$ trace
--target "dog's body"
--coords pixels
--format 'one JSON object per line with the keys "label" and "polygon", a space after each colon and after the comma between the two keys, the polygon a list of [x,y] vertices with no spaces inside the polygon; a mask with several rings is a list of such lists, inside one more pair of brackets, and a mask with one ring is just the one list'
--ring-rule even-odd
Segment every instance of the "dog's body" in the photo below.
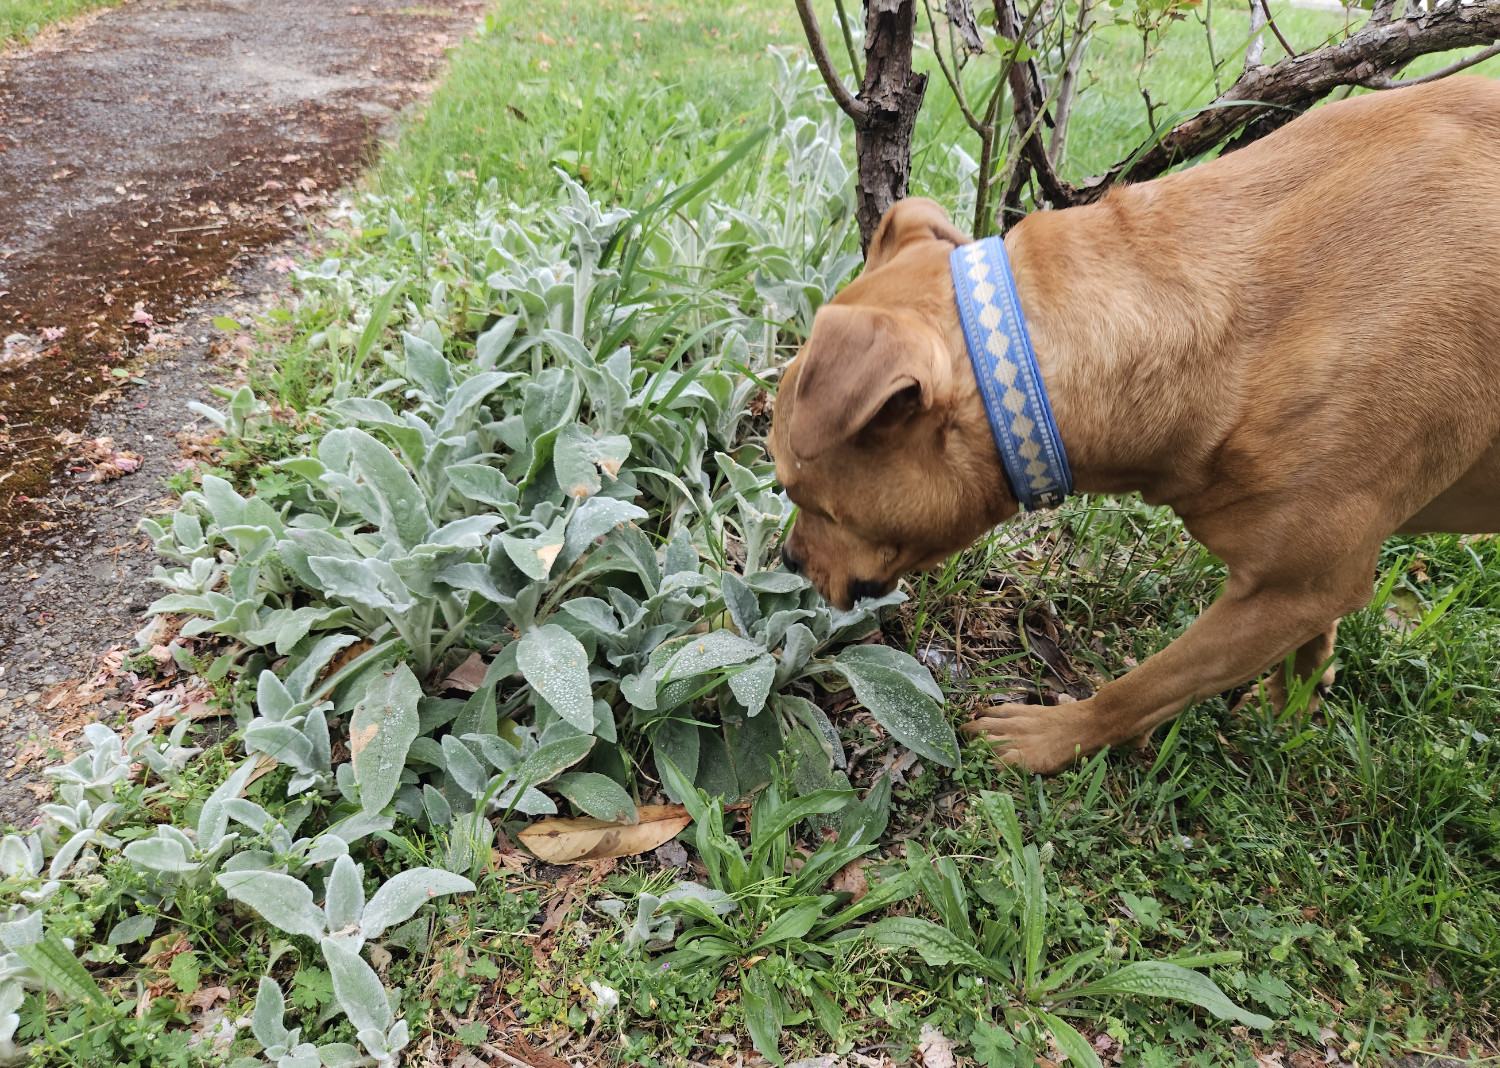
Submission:
{"label": "dog's body", "polygon": [[[1000,743],[1000,758],[1046,773],[1110,744],[1139,743],[1188,704],[1253,679],[1294,652],[1296,673],[1309,678],[1329,665],[1337,619],[1369,602],[1379,546],[1393,532],[1500,532],[1500,84],[1477,78],[1457,78],[1320,107],[1246,149],[1162,179],[1115,189],[1101,204],[1030,215],[1006,237],[1014,277],[1078,492],[1140,492],[1148,503],[1169,505],[1230,571],[1222,596],[1170,646],[1081,703],[1052,707],[999,704],[970,726]],[[931,201],[903,201],[890,211],[872,241],[865,272],[819,313],[809,342],[783,378],[771,439],[780,479],[802,511],[783,554],[837,604],[891,589],[903,571],[935,565],[1016,512],[961,336],[947,259],[966,240]]]}

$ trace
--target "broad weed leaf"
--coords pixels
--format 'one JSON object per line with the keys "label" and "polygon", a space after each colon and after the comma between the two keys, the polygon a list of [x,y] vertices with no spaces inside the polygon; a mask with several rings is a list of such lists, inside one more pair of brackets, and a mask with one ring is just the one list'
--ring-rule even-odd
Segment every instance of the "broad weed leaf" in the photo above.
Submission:
{"label": "broad weed leaf", "polygon": [[1102,997],[1131,994],[1143,997],[1156,997],[1191,1003],[1207,1010],[1220,1019],[1232,1020],[1250,1027],[1269,1028],[1275,1024],[1271,1019],[1236,1006],[1207,975],[1163,961],[1139,961],[1123,967],[1099,980],[1053,995],[1055,1000],[1097,996]]}

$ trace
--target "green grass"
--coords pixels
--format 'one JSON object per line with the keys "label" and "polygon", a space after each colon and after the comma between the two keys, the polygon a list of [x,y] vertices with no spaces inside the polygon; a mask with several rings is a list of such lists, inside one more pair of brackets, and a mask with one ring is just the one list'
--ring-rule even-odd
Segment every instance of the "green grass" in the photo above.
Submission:
{"label": "green grass", "polygon": [[[1338,646],[1341,676],[1317,714],[1257,707],[1231,716],[1226,697],[1195,704],[1145,752],[1109,753],[1049,781],[995,768],[981,746],[970,747],[958,774],[920,766],[897,788],[897,829],[974,872],[998,847],[971,800],[980,788],[1012,794],[1031,838],[1050,845],[1054,913],[1048,959],[1100,945],[1124,960],[1184,953],[1239,953],[1211,972],[1236,1001],[1284,1021],[1273,1040],[1338,1051],[1362,1062],[1432,1046],[1463,1054],[1494,1043],[1500,953],[1500,721],[1500,544],[1488,538],[1393,539],[1381,561],[1384,599],[1343,623]],[[492,179],[521,206],[552,200],[559,165],[599,195],[632,202],[691,173],[760,119],[771,105],[766,44],[798,42],[790,4],[636,4],[543,0],[519,15],[496,15],[484,36],[463,48],[428,109],[385,154],[371,181],[378,191],[420,199],[432,229],[463,207],[465,191]],[[969,676],[952,693],[956,719],[994,694],[1052,690],[1051,671],[1025,625],[1049,628],[1071,669],[1095,683],[1117,675],[1171,641],[1215,596],[1224,573],[1169,514],[1128,500],[1083,500],[1036,522],[1016,524],[951,562],[942,574],[912,580],[913,597],[886,630],[913,651],[953,650]],[[714,986],[646,971],[586,923],[559,926],[548,955],[513,937],[534,910],[501,899],[502,919],[473,919],[474,941],[438,947],[453,1000],[467,1003],[481,984],[463,985],[463,961],[482,945],[505,965],[489,995],[536,1026],[588,1030],[576,991],[590,975],[633,986],[635,1016],[619,1054],[634,1064],[713,1056],[719,1033],[741,1025],[736,1003],[713,998]],[[1188,14],[1142,71],[1138,40],[1127,27],[1103,30],[1088,63],[1097,80],[1078,106],[1068,173],[1092,174],[1134,149],[1146,134],[1141,85],[1167,114],[1206,101],[1214,92],[1203,31]],[[961,1041],[975,1033],[987,995],[951,971],[864,952],[844,956],[826,978],[846,1011],[850,1043],[910,1045],[925,1021]],[[1078,1022],[1123,1044],[1125,1065],[1254,1064],[1251,1043],[1187,1009],[1120,1001]],[[949,144],[969,139],[935,79],[919,128],[914,190],[955,202]],[[1294,44],[1309,47],[1343,25],[1341,16],[1287,9],[1276,17]],[[1214,15],[1219,56],[1243,45],[1245,13],[1219,10]],[[726,202],[753,186],[754,166],[726,178]],[[810,1029],[789,1039],[803,1056],[822,1051]],[[605,886],[623,894],[643,884],[627,871]],[[853,777],[863,787],[880,767],[864,766]],[[1444,63],[1431,56],[1413,74]]]}
{"label": "green grass", "polygon": [[479,184],[495,178],[503,192],[523,203],[537,202],[557,186],[553,167],[581,180],[594,194],[629,201],[656,185],[669,182],[764,119],[772,64],[766,57],[767,44],[794,44],[795,15],[763,3],[732,5],[693,0],[675,4],[601,3],[548,3],[516,15],[508,5],[490,19],[486,33],[459,52],[442,86],[417,122],[384,155],[371,181],[377,190],[428,189],[447,170],[462,172]]}
{"label": "green grass", "polygon": [[101,7],[116,6],[121,0],[3,0],[0,4],[0,45],[27,41],[49,25]]}

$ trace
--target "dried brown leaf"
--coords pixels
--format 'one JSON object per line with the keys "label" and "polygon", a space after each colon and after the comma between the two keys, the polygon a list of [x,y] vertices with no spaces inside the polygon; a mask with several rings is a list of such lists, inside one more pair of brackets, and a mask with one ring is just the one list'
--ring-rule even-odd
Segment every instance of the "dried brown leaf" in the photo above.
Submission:
{"label": "dried brown leaf", "polygon": [[475,692],[483,682],[488,666],[478,652],[471,652],[468,657],[443,680],[442,688],[459,690],[470,693]]}
{"label": "dried brown leaf", "polygon": [[519,834],[520,842],[541,860],[555,864],[570,864],[588,860],[637,855],[652,851],[670,840],[688,825],[692,818],[681,804],[639,807],[639,821],[633,825],[590,818],[540,820]]}

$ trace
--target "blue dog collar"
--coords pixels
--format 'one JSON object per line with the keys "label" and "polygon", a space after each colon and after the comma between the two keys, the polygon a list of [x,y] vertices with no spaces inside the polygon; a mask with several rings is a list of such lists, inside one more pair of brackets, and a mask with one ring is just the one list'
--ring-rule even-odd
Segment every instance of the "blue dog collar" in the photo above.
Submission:
{"label": "blue dog collar", "polygon": [[1024,318],[1001,237],[991,237],[956,248],[949,258],[957,305],[968,352],[1009,483],[1021,507],[1028,511],[1058,506],[1072,490],[1072,478]]}

